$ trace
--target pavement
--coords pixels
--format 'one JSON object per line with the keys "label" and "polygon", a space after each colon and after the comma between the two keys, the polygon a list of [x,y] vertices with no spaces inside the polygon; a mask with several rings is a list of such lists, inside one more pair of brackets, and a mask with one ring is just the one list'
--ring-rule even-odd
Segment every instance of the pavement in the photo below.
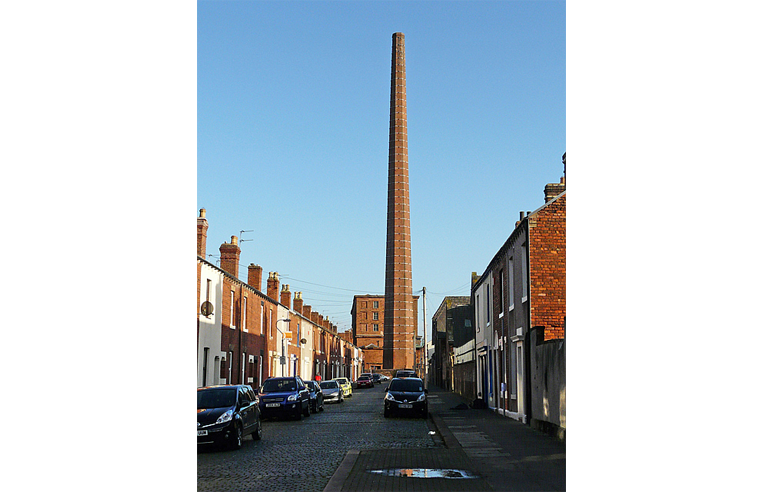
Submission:
{"label": "pavement", "polygon": [[[437,447],[429,448],[405,449],[349,450],[323,492],[373,491],[566,491],[565,443],[512,419],[498,415],[491,410],[464,408],[469,402],[459,395],[431,386],[429,390],[429,415],[428,424]],[[389,418],[389,425],[393,425],[394,418]]]}

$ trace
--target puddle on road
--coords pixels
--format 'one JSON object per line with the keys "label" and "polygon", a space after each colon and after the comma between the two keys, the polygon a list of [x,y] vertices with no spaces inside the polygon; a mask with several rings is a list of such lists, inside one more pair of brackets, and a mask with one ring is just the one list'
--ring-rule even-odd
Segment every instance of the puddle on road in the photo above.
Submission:
{"label": "puddle on road", "polygon": [[469,471],[453,469],[431,469],[425,468],[403,469],[393,469],[369,470],[369,472],[388,476],[408,478],[434,478],[457,479],[468,479],[477,478],[477,476]]}

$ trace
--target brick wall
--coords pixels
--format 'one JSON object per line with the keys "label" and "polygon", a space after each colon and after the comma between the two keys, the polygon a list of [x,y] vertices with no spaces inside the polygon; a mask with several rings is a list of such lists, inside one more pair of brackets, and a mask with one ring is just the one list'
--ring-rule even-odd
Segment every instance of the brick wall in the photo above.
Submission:
{"label": "brick wall", "polygon": [[564,193],[529,218],[530,293],[531,326],[544,326],[544,340],[565,338],[566,276],[566,229],[565,225],[566,211],[566,194]]}

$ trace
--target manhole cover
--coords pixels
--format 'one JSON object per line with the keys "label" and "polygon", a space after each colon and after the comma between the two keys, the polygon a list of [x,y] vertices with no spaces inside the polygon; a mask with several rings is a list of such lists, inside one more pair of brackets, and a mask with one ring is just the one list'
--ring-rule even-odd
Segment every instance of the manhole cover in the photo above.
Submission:
{"label": "manhole cover", "polygon": [[469,479],[478,477],[469,471],[454,469],[436,469],[422,468],[402,469],[398,468],[396,469],[369,470],[369,472],[388,476],[412,478],[435,478],[458,479]]}

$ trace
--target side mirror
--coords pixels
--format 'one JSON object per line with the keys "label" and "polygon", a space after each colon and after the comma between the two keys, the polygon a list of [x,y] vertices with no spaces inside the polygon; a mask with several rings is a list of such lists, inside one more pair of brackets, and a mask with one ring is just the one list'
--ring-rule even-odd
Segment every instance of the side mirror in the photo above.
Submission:
{"label": "side mirror", "polygon": [[424,389],[424,393],[427,394],[428,394],[428,389]]}
{"label": "side mirror", "polygon": [[257,389],[253,389],[254,394],[258,396],[259,394],[259,390]]}

